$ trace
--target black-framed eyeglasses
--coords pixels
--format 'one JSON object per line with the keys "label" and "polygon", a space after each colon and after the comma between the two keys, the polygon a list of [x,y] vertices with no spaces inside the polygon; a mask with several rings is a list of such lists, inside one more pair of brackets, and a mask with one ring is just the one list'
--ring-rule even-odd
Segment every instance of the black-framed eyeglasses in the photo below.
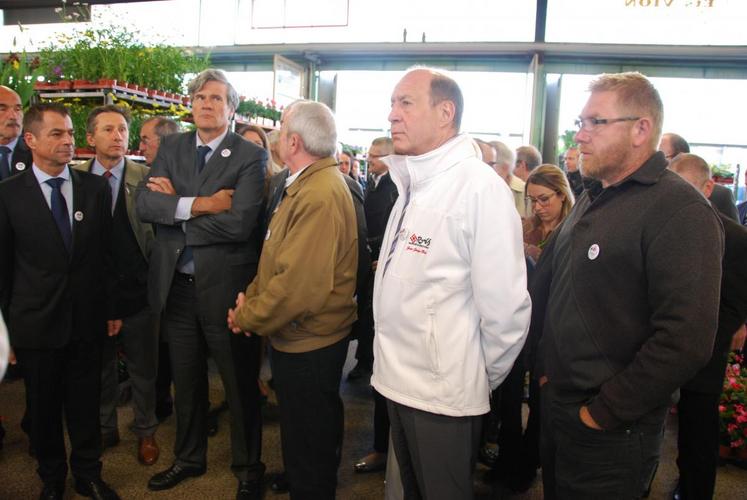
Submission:
{"label": "black-framed eyeglasses", "polygon": [[539,204],[540,206],[545,207],[551,202],[552,198],[558,194],[557,191],[549,194],[539,196],[535,198],[530,196],[525,196],[525,201],[530,207],[535,204]]}
{"label": "black-framed eyeglasses", "polygon": [[602,125],[610,124],[618,122],[629,121],[635,121],[640,119],[640,117],[632,117],[608,118],[584,118],[580,117],[573,122],[579,131],[585,129],[588,131],[593,131],[597,126]]}

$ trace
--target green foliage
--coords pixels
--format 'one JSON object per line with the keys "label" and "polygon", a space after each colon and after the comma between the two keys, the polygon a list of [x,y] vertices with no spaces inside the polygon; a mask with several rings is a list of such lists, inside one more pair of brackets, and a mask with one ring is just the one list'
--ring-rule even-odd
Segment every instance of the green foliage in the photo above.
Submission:
{"label": "green foliage", "polygon": [[559,148],[558,155],[561,155],[567,150],[571,147],[576,145],[575,140],[576,130],[566,130],[559,138]]}
{"label": "green foliage", "polygon": [[27,108],[34,91],[33,86],[37,79],[42,73],[40,66],[40,61],[37,56],[33,60],[29,61],[25,51],[19,54],[15,53],[11,53],[2,60],[2,66],[0,66],[0,84],[15,90],[20,97],[22,106]]}
{"label": "green foliage", "polygon": [[110,25],[108,26],[76,30],[71,34],[58,34],[52,42],[39,53],[46,79],[52,81],[63,79],[80,79],[94,81],[101,79],[115,79],[121,82],[127,82],[154,89],[177,93],[185,93],[185,76],[190,73],[196,73],[209,66],[209,55],[201,57],[182,49],[161,44],[150,46],[146,46],[138,41],[138,33],[122,27]]}
{"label": "green foliage", "polygon": [[252,98],[241,101],[236,111],[238,114],[246,116],[250,118],[266,118],[276,122],[280,120],[282,113],[282,108],[278,109],[274,100],[268,100],[264,103],[257,99]]}
{"label": "green foliage", "polygon": [[744,356],[731,353],[727,366],[723,386],[723,391],[720,399],[719,406],[721,438],[722,444],[726,445],[733,449],[747,449],[747,368],[744,364]]}

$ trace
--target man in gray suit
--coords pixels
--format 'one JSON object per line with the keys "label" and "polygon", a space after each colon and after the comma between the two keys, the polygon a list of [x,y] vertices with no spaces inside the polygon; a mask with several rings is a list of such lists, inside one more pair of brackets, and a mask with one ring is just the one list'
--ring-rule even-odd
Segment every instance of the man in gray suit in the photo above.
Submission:
{"label": "man in gray suit", "polygon": [[264,465],[260,462],[261,438],[258,386],[259,340],[255,337],[232,336],[226,326],[226,311],[234,305],[235,297],[256,274],[259,248],[259,220],[267,155],[264,150],[228,130],[229,122],[238,104],[238,95],[221,70],[208,69],[199,74],[189,85],[196,131],[171,135],[163,138],[148,180],[140,185],[136,195],[138,216],[156,226],[156,241],[151,256],[148,288],[151,307],[162,316],[162,326],[168,338],[175,385],[177,428],[174,463],[170,468],[152,477],[147,486],[152,490],[170,489],[188,477],[203,475],[206,469],[208,390],[206,357],[209,351],[219,369],[231,413],[232,470],[239,480],[237,499],[259,498]]}

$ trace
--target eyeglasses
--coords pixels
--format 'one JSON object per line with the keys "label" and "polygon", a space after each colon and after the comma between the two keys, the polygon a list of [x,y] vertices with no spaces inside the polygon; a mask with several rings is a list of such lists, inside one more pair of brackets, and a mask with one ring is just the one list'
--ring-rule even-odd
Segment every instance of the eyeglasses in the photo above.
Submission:
{"label": "eyeglasses", "polygon": [[575,125],[579,131],[585,129],[590,132],[594,130],[597,126],[626,121],[635,121],[640,119],[640,117],[631,117],[611,118],[607,119],[603,118],[584,118],[580,117],[574,121]]}
{"label": "eyeglasses", "polygon": [[555,195],[557,195],[557,192],[552,192],[554,193],[539,196],[535,198],[530,196],[526,196],[525,199],[526,203],[531,207],[535,204],[538,204],[543,207],[547,206]]}

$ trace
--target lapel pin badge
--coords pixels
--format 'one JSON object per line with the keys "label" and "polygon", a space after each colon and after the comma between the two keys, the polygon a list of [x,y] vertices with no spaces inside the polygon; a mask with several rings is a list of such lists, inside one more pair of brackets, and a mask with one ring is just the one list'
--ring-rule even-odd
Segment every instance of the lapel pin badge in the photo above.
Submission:
{"label": "lapel pin badge", "polygon": [[221,156],[225,158],[228,158],[230,155],[231,157],[231,151],[228,149],[223,149],[221,152]]}
{"label": "lapel pin badge", "polygon": [[598,257],[600,252],[600,248],[598,244],[592,244],[589,248],[588,253],[588,257],[590,260],[594,260]]}
{"label": "lapel pin badge", "polygon": [[22,171],[25,170],[26,166],[25,163],[21,162],[18,162],[15,166],[15,167],[18,171]]}
{"label": "lapel pin badge", "polygon": [[84,216],[83,212],[79,211],[76,211],[74,214],[74,218],[77,222],[81,222],[84,218]]}

